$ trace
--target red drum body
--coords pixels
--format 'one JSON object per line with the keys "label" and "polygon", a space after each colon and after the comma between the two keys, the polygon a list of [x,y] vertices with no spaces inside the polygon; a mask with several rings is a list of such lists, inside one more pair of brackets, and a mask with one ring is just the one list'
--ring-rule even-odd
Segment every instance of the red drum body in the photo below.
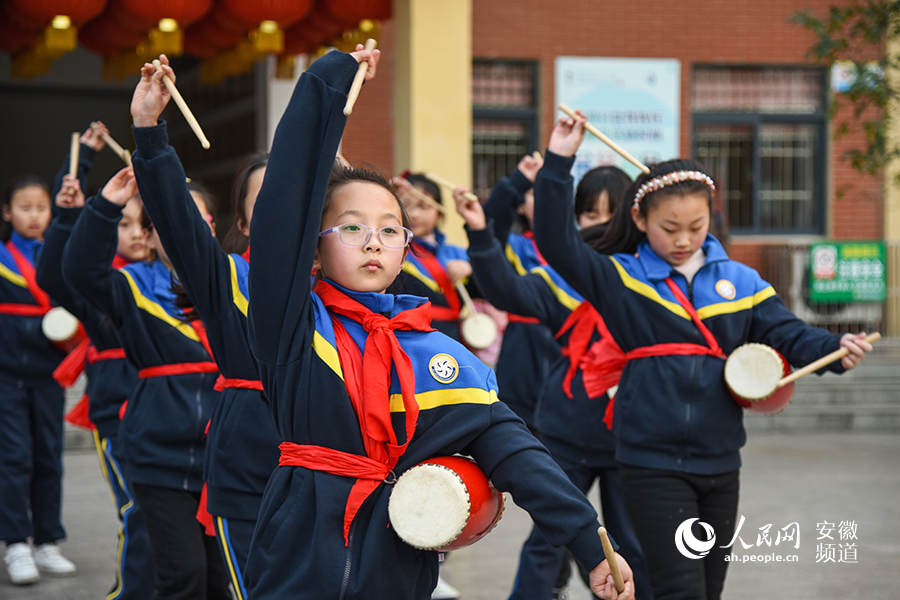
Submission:
{"label": "red drum body", "polygon": [[459,549],[477,542],[494,528],[502,515],[504,506],[503,495],[496,490],[475,462],[459,455],[429,459],[406,471],[394,485],[389,502],[389,519],[399,537],[408,544],[424,550],[446,551]]}
{"label": "red drum body", "polygon": [[763,414],[775,414],[784,410],[791,401],[794,389],[793,382],[781,387],[777,385],[784,377],[791,373],[791,367],[783,356],[771,347],[762,344],[750,343],[736,348],[726,360],[724,376],[727,387],[739,405],[752,411]]}
{"label": "red drum body", "polygon": [[61,307],[54,307],[45,314],[42,320],[42,330],[45,336],[58,347],[68,353],[75,349],[87,336],[80,322],[70,313]]}

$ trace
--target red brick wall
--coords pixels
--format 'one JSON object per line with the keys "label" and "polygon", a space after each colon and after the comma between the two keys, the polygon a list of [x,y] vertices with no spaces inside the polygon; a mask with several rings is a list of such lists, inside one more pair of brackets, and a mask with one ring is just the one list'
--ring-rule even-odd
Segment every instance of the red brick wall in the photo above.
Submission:
{"label": "red brick wall", "polygon": [[[587,0],[565,0],[554,2],[531,0],[473,0],[473,56],[479,58],[519,58],[539,61],[541,88],[541,138],[546,139],[554,120],[554,59],[559,56],[661,57],[681,60],[682,90],[681,154],[690,156],[691,123],[690,102],[691,76],[694,63],[713,64],[808,64],[805,53],[815,38],[803,28],[787,21],[792,13],[809,8],[821,16],[835,0],[681,0],[638,0],[625,4]],[[831,143],[828,178],[829,234],[842,239],[883,237],[881,179],[857,173],[840,157],[848,148],[862,146],[866,139],[858,126],[849,135]],[[391,120],[392,108],[391,23],[385,25],[380,43],[387,55],[379,68],[379,78],[364,91],[346,134],[345,154],[352,160],[364,159],[386,168],[392,166]],[[744,244],[733,238],[730,251],[735,258],[761,269],[762,248],[758,243]],[[435,32],[435,44],[448,32]]]}

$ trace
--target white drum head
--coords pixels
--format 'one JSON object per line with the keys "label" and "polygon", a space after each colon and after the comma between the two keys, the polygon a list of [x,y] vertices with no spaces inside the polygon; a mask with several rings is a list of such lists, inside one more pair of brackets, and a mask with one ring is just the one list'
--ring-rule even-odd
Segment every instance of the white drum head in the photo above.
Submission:
{"label": "white drum head", "polygon": [[770,347],[762,344],[750,343],[741,346],[734,350],[725,362],[724,375],[726,383],[733,393],[747,400],[756,401],[766,398],[776,391],[778,382],[784,377],[784,364],[776,351]]}
{"label": "white drum head", "polygon": [[61,307],[55,307],[46,313],[42,320],[42,330],[44,334],[50,341],[57,342],[64,342],[70,340],[76,335],[79,325],[79,321],[70,313]]}
{"label": "white drum head", "polygon": [[469,493],[463,480],[452,470],[442,465],[426,463],[411,468],[398,479],[391,493],[388,510],[391,523],[399,537],[407,543],[420,549],[429,550],[440,548],[455,541],[460,535],[468,522],[470,511]]}
{"label": "white drum head", "polygon": [[474,313],[462,321],[461,326],[461,334],[466,344],[471,348],[479,350],[485,349],[489,347],[496,341],[498,334],[498,330],[496,324],[492,318],[485,313]]}

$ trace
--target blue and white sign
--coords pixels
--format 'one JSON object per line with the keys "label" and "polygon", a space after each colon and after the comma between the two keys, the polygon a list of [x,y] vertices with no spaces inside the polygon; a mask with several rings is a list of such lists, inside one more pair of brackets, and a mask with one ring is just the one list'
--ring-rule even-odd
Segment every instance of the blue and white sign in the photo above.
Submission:
{"label": "blue and white sign", "polygon": [[[586,114],[590,123],[646,165],[678,157],[680,138],[680,61],[673,59],[648,59],[581,57],[557,57],[555,64],[556,79],[555,84],[556,105],[563,103]],[[614,165],[620,167],[634,179],[640,171],[589,132],[576,156],[573,172],[576,182],[590,169],[603,165]],[[565,116],[559,110],[557,116]]]}

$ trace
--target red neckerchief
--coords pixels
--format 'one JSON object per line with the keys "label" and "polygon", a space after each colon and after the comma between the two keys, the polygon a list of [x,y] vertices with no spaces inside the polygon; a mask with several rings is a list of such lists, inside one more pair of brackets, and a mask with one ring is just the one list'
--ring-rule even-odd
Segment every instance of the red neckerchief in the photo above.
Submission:
{"label": "red neckerchief", "polygon": [[[314,290],[332,315],[338,353],[349,398],[359,420],[366,456],[345,453],[326,447],[281,443],[280,465],[299,466],[343,476],[356,478],[345,507],[343,531],[346,545],[349,540],[349,527],[363,502],[388,476],[406,449],[415,432],[419,410],[415,395],[415,377],[411,362],[396,337],[394,330],[435,331],[430,325],[431,313],[429,303],[402,312],[390,319],[372,311],[326,282],[320,281]],[[405,411],[405,442],[399,443],[391,421],[390,404],[390,383],[392,366],[396,369]],[[363,353],[335,315],[341,315],[361,324],[368,333]]]}
{"label": "red neckerchief", "polygon": [[250,250],[249,244],[245,252],[241,255],[249,264]]}
{"label": "red neckerchief", "polygon": [[36,283],[35,270],[31,262],[25,258],[12,241],[5,243],[11,255],[19,270],[21,276],[25,279],[27,288],[35,300],[38,306],[42,308],[49,309],[51,305],[49,297]]}
{"label": "red neckerchief", "polygon": [[113,259],[112,264],[112,269],[118,270],[134,262],[118,253],[117,252]]}
{"label": "red neckerchief", "polygon": [[534,238],[533,232],[530,230],[521,234],[524,238],[528,239],[533,247],[535,254],[540,265],[544,266],[548,265],[548,264],[539,251]]}
{"label": "red neckerchief", "polygon": [[[583,379],[588,397],[598,397],[611,387],[617,385],[625,365],[630,360],[647,357],[674,355],[707,355],[725,359],[725,355],[711,331],[704,324],[693,306],[671,278],[666,278],[666,282],[681,306],[686,310],[709,346],[690,343],[665,343],[637,348],[627,353],[623,352],[613,339],[602,320],[597,325],[603,339],[593,344],[582,360]],[[604,420],[608,428],[612,429],[612,420],[614,408],[614,398],[611,398],[605,411]]]}
{"label": "red neckerchief", "polygon": [[415,255],[438,285],[448,305],[448,307],[432,306],[432,315],[435,320],[446,321],[456,321],[459,317],[461,306],[460,298],[445,269],[436,256],[414,240],[411,243],[416,251]]}

